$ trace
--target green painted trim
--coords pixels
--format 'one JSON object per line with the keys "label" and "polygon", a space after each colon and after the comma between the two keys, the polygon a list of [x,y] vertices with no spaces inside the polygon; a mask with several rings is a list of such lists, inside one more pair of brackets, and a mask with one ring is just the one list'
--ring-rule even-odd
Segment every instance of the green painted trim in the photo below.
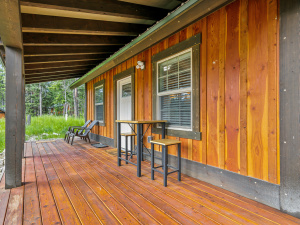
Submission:
{"label": "green painted trim", "polygon": [[98,125],[101,126],[105,126],[105,109],[106,105],[105,100],[105,79],[104,79],[100,81],[96,83],[95,83],[93,87],[94,87],[93,93],[94,95],[94,120],[97,120],[95,119],[96,115],[95,99],[95,88],[101,85],[103,85],[103,122],[100,122],[99,120]]}
{"label": "green painted trim", "polygon": [[201,0],[190,0],[182,6],[180,7],[172,13],[160,21],[155,25],[135,39],[130,43],[118,51],[110,57],[101,63],[82,77],[76,81],[72,84],[71,84],[70,88],[73,89],[89,81],[88,78],[91,74],[95,73],[98,69],[106,64],[111,61],[112,61],[120,55],[131,48],[135,45],[148,37],[149,35],[158,30],[169,22],[175,19],[181,14],[191,7],[202,2]]}

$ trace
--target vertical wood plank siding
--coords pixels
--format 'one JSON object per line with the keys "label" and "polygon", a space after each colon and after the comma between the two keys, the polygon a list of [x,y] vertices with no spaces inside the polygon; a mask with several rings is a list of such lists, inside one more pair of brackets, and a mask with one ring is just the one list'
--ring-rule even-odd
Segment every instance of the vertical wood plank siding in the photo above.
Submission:
{"label": "vertical wood plank siding", "polygon": [[[113,76],[136,65],[138,60],[145,61],[146,70],[136,70],[135,75],[135,106],[135,119],[152,119],[152,66],[151,57],[156,54],[187,39],[196,34],[202,33],[202,41],[200,52],[200,130],[202,134],[202,141],[179,138],[182,142],[182,156],[188,159],[249,176],[261,179],[278,185],[280,181],[279,172],[279,147],[278,143],[279,131],[278,106],[279,102],[278,91],[278,2],[273,0],[238,0],[183,29],[179,32],[155,45],[89,82],[87,86],[87,119],[94,119],[93,92],[93,83],[106,78],[105,99],[105,127],[94,127],[93,132],[113,139],[114,130],[113,112],[114,108],[113,101]],[[170,153],[175,155],[175,149],[170,147]],[[157,139],[160,135],[152,134]],[[150,134],[149,130],[146,136]],[[160,150],[158,146],[156,150]]]}

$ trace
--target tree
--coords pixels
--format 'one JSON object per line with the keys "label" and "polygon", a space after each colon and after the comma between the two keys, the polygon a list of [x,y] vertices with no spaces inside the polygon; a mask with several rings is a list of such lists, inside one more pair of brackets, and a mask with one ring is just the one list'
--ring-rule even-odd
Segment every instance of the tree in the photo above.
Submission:
{"label": "tree", "polygon": [[5,88],[6,82],[5,77],[6,79],[5,69],[0,59],[0,108],[5,108]]}
{"label": "tree", "polygon": [[[25,92],[26,100],[26,114],[30,114],[36,116],[41,114],[48,114],[50,108],[54,108],[56,112],[62,113],[64,104],[68,103],[70,107],[70,111],[68,114],[76,116],[83,116],[84,112],[85,91],[84,86],[78,87],[76,91],[69,89],[70,84],[76,80],[72,79],[72,80],[46,82],[38,84],[30,84],[26,85],[26,94]],[[42,101],[40,101],[40,97],[42,97]],[[40,111],[42,108],[42,112]]]}

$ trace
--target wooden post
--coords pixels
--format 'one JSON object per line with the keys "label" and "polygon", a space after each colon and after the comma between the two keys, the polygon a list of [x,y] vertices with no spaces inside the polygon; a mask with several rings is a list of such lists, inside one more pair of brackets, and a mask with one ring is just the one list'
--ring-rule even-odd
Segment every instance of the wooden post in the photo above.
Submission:
{"label": "wooden post", "polygon": [[299,116],[300,112],[300,75],[299,77],[300,71],[299,61],[300,55],[300,39],[299,34],[300,12],[300,0],[280,0],[280,84],[280,147],[281,157],[280,155],[281,171],[280,198],[281,210],[299,218],[300,218],[300,164],[300,120]]}
{"label": "wooden post", "polygon": [[86,122],[87,120],[87,82],[85,85],[85,95],[84,110],[84,116]]}
{"label": "wooden post", "polygon": [[5,152],[5,188],[12,188],[16,187],[21,186],[22,182],[22,158],[24,146],[24,137],[25,133],[24,126],[24,107],[25,99],[24,91],[25,81],[24,76],[22,73],[22,50],[15,48],[10,47],[6,47],[6,77],[7,75],[6,84],[6,124],[5,133],[6,131],[5,139],[6,143],[5,144],[6,151]]}

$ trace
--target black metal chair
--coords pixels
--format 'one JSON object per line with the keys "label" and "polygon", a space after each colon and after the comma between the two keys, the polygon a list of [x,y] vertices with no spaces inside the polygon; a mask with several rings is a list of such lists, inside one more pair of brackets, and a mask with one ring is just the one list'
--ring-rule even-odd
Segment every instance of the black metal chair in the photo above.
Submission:
{"label": "black metal chair", "polygon": [[86,128],[91,121],[92,120],[87,120],[83,126],[71,126],[69,127],[67,132],[66,132],[64,140],[67,142],[69,142],[69,136],[71,133],[75,133],[75,130],[78,129],[82,129]]}
{"label": "black metal chair", "polygon": [[72,145],[74,140],[75,136],[77,136],[84,139],[85,141],[89,140],[89,144],[90,142],[89,134],[91,130],[98,122],[97,120],[93,121],[87,128],[81,129],[77,129],[76,132],[72,133],[69,134],[69,142],[72,137],[71,145]]}

